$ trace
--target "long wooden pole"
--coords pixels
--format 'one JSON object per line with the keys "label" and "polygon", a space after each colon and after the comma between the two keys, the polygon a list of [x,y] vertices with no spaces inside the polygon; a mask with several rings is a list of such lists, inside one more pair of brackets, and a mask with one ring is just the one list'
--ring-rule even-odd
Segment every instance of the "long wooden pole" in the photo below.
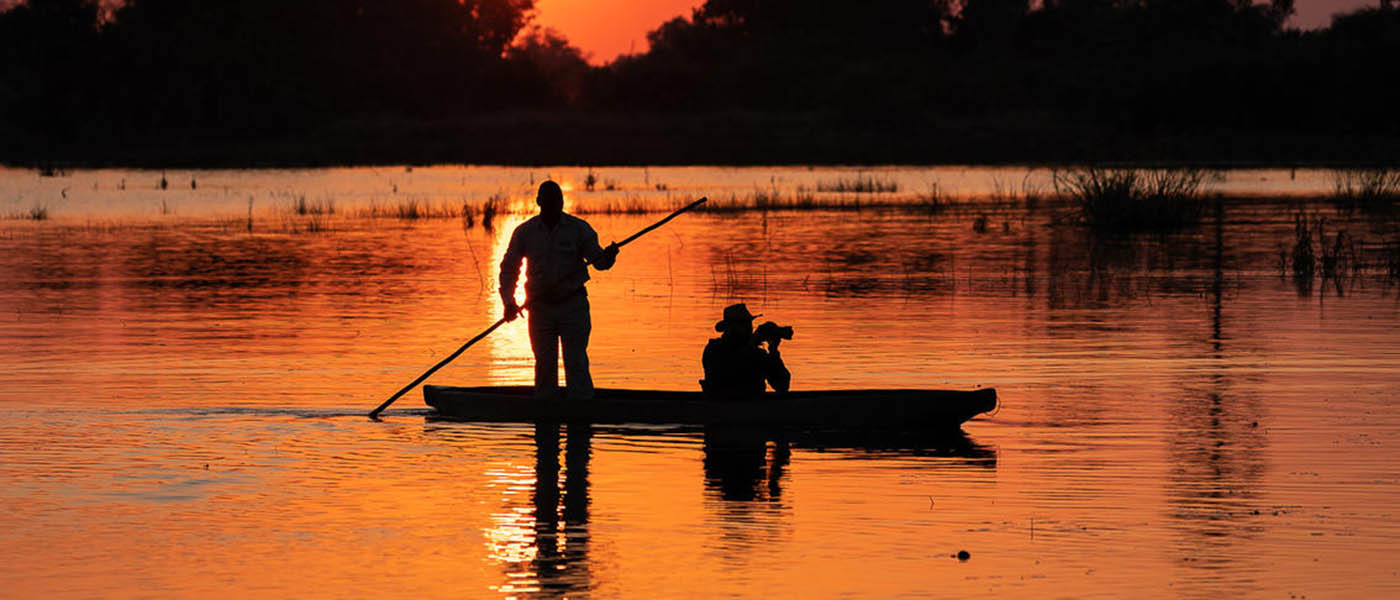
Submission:
{"label": "long wooden pole", "polygon": [[[370,419],[377,419],[379,414],[386,409],[398,399],[428,378],[437,371],[454,360],[470,347],[493,332],[508,321],[503,317],[486,329],[468,341],[447,357],[430,368],[410,383],[403,387],[368,414]],[[657,222],[639,231],[615,245],[619,248],[662,226],[676,217],[699,206],[707,201],[707,197],[703,197],[679,209]],[[528,300],[522,308],[528,308]]]}

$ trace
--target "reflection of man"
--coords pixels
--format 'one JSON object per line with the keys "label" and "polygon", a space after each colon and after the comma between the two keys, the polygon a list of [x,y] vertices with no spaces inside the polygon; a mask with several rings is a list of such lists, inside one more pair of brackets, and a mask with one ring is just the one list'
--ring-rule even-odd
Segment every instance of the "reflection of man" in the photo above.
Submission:
{"label": "reflection of man", "polygon": [[533,496],[535,521],[534,542],[536,552],[534,567],[541,587],[552,596],[568,597],[571,591],[581,593],[590,587],[589,534],[589,489],[588,476],[593,427],[586,423],[568,423],[562,502],[562,521],[560,507],[560,425],[556,423],[537,423],[535,429],[535,483]]}
{"label": "reflection of man", "polygon": [[594,230],[583,220],[563,212],[562,189],[554,181],[545,181],[539,187],[536,201],[541,213],[523,223],[514,230],[502,263],[500,273],[500,292],[504,305],[504,319],[513,321],[521,310],[514,297],[522,259],[526,259],[527,279],[525,284],[531,345],[535,359],[535,393],[538,398],[555,398],[558,386],[558,358],[562,341],[568,397],[574,400],[591,400],[594,394],[586,350],[591,329],[590,311],[584,284],[589,278],[586,259],[599,271],[613,267],[618,250],[615,244],[603,249]]}
{"label": "reflection of man", "polygon": [[703,447],[703,464],[707,486],[725,500],[751,501],[759,499],[773,501],[780,500],[785,467],[790,463],[791,450],[788,442],[780,437],[776,440],[771,461],[768,457],[768,432],[754,428],[718,425],[709,425],[704,428]]}
{"label": "reflection of man", "polygon": [[[702,357],[705,379],[701,382],[705,392],[711,396],[726,399],[750,399],[761,395],[769,384],[777,392],[788,392],[791,376],[778,351],[782,336],[777,334],[781,328],[766,322],[763,327],[774,334],[755,335],[752,322],[757,316],[750,314],[745,304],[740,303],[725,307],[722,320],[715,325],[716,330],[722,332],[722,337],[709,340]],[[766,351],[758,345],[765,342],[768,346]],[[786,336],[791,338],[790,328]]]}

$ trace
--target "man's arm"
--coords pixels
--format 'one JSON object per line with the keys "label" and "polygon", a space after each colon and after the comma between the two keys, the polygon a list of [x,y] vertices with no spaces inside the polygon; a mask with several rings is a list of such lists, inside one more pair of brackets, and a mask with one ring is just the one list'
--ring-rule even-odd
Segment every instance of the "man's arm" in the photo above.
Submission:
{"label": "man's arm", "polygon": [[515,293],[523,256],[523,252],[520,228],[517,228],[513,233],[500,267],[499,280],[500,285],[499,292],[505,308],[504,317],[507,321],[513,321],[518,315],[519,309],[515,300]]}
{"label": "man's arm", "polygon": [[785,393],[789,391],[791,376],[790,371],[786,368],[778,349],[779,341],[775,340],[770,343],[770,350],[766,354],[764,365],[764,376],[770,386],[778,393]]}
{"label": "man's arm", "polygon": [[582,255],[591,259],[591,263],[597,270],[604,271],[613,267],[619,250],[615,243],[605,249],[600,246],[597,234],[590,226],[586,226],[581,248]]}
{"label": "man's arm", "polygon": [[718,381],[716,367],[716,360],[717,342],[711,339],[706,345],[702,354],[702,370],[703,374],[702,385],[702,389],[707,392],[718,389]]}

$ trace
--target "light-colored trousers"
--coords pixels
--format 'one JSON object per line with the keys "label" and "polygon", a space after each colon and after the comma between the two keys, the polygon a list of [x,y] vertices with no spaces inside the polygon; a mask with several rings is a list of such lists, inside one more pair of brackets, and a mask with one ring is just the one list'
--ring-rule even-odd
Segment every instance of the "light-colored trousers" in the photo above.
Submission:
{"label": "light-colored trousers", "polygon": [[558,304],[539,304],[528,311],[530,340],[535,360],[535,397],[540,398],[558,398],[558,365],[561,343],[566,380],[567,395],[570,400],[591,400],[594,396],[594,388],[589,369],[587,347],[591,330],[590,306],[586,294],[580,293]]}

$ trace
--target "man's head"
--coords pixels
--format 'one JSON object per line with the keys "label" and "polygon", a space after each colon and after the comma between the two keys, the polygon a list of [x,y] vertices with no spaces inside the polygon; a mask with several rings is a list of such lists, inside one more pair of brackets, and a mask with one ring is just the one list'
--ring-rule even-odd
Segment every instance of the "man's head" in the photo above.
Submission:
{"label": "man's head", "polygon": [[748,340],[751,336],[753,331],[752,321],[760,315],[751,315],[744,303],[738,303],[726,307],[723,312],[723,319],[715,324],[716,331],[722,332],[725,338]]}
{"label": "man's head", "polygon": [[563,212],[563,197],[562,190],[558,184],[551,180],[546,180],[539,185],[536,202],[540,209],[541,216],[550,221],[556,221]]}

